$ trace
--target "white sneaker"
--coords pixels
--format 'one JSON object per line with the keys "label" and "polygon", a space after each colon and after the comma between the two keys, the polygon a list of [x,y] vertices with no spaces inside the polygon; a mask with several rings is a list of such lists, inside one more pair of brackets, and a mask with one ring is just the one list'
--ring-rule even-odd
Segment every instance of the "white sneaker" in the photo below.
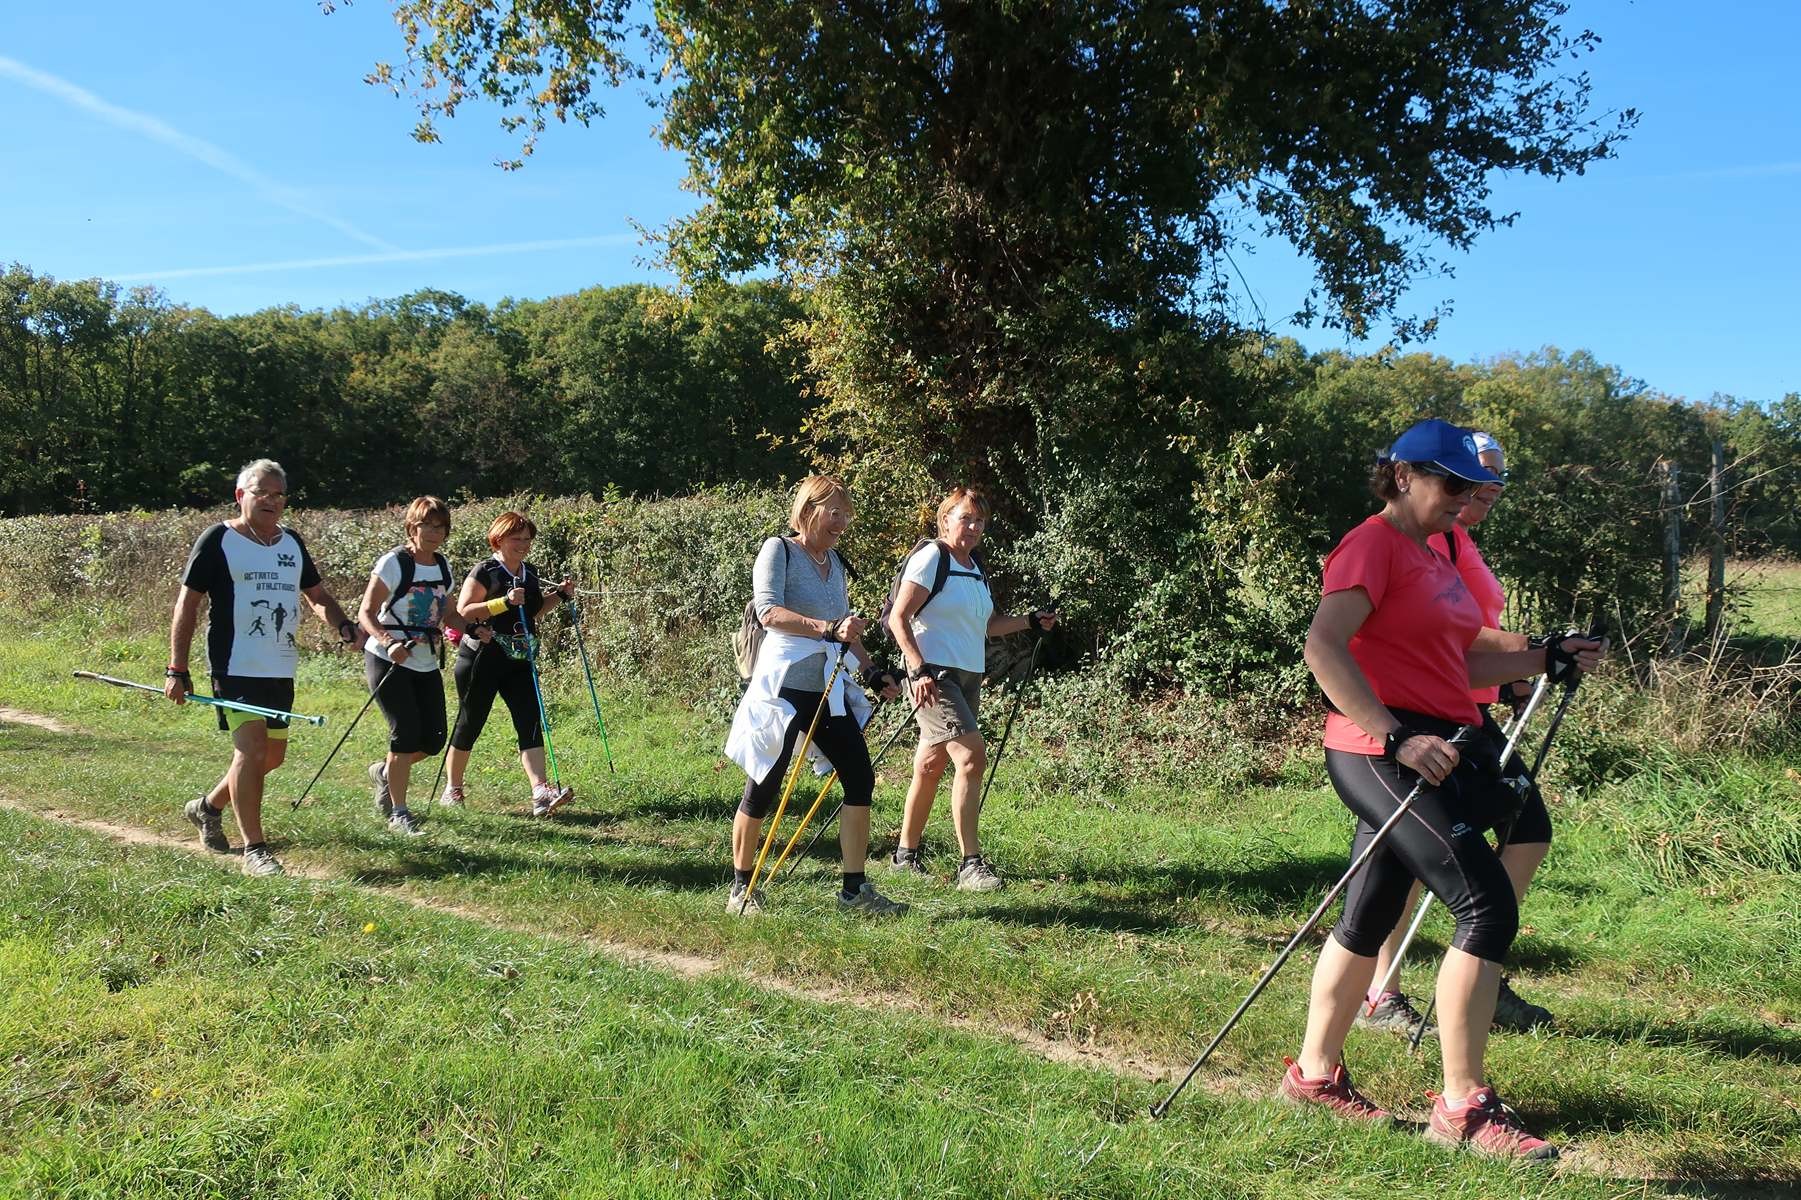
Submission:
{"label": "white sneaker", "polygon": [[450,807],[462,807],[465,803],[464,788],[447,784],[438,802],[441,806]]}
{"label": "white sneaker", "polygon": [[734,883],[729,892],[725,907],[727,912],[734,915],[757,916],[764,913],[766,896],[764,890],[759,888],[752,893],[747,901],[745,896],[746,886]]}
{"label": "white sneaker", "polygon": [[244,875],[257,877],[278,876],[285,874],[284,868],[266,847],[247,848],[243,853],[241,868]]}
{"label": "white sneaker", "polygon": [[572,787],[565,786],[560,789],[547,786],[533,790],[533,817],[547,817],[572,800],[574,792]]}
{"label": "white sneaker", "polygon": [[855,897],[847,897],[841,890],[836,897],[839,909],[877,917],[906,915],[910,907],[907,903],[894,901],[881,895],[871,882],[864,881]]}

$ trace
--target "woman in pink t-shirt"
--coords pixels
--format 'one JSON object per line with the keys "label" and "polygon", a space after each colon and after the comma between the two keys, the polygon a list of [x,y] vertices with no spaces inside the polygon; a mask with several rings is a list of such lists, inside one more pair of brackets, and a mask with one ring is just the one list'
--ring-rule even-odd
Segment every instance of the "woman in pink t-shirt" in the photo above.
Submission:
{"label": "woman in pink t-shirt", "polygon": [[[1499,482],[1478,485],[1450,531],[1429,540],[1434,550],[1443,545],[1482,611],[1485,625],[1473,647],[1480,650],[1522,651],[1531,645],[1526,635],[1504,631],[1501,626],[1506,592],[1482,555],[1470,531],[1487,519],[1506,484],[1505,456],[1500,442],[1485,431],[1472,433],[1481,464],[1499,477]],[[1552,831],[1548,810],[1536,783],[1529,784],[1520,813],[1512,822],[1500,858],[1521,903],[1534,874],[1549,852]],[[1392,991],[1371,993],[1356,1022],[1359,1027],[1383,1029],[1412,1035],[1424,1019],[1397,984]],[[1552,1023],[1551,1012],[1516,995],[1504,974],[1500,983],[1494,1022],[1497,1028],[1525,1031]],[[1504,689],[1491,687],[1472,689],[1472,696],[1482,708],[1483,729],[1498,748],[1505,748],[1506,738],[1492,712]],[[1392,932],[1379,953],[1374,977],[1378,988],[1389,976],[1391,963],[1403,935],[1404,922]],[[1524,776],[1525,769],[1516,756],[1506,774]],[[1417,903],[1419,888],[1417,881],[1404,909],[1411,912]],[[1520,684],[1521,699],[1530,690],[1528,685]]]}
{"label": "woman in pink t-shirt", "polygon": [[1451,529],[1476,486],[1499,481],[1479,460],[1471,435],[1443,421],[1427,420],[1404,432],[1377,467],[1371,486],[1385,507],[1348,533],[1324,563],[1323,596],[1308,633],[1304,656],[1332,707],[1325,729],[1327,771],[1340,797],[1359,819],[1354,858],[1417,784],[1422,792],[1347,890],[1344,911],[1316,966],[1305,1042],[1282,1079],[1283,1095],[1351,1118],[1387,1120],[1389,1115],[1355,1089],[1343,1064],[1343,1045],[1373,977],[1377,950],[1398,921],[1414,878],[1431,888],[1457,920],[1437,988],[1444,1079],[1426,1133],[1431,1139],[1508,1157],[1553,1158],[1556,1148],[1531,1134],[1485,1081],[1483,1062],[1500,976],[1499,963],[1518,929],[1518,908],[1512,885],[1484,832],[1513,818],[1518,804],[1499,778],[1497,754],[1479,731],[1459,741],[1458,729],[1480,725],[1480,713],[1470,691],[1550,670],[1560,675],[1594,666],[1602,643],[1568,638],[1543,652],[1478,649],[1485,616],[1454,564],[1429,544]]}

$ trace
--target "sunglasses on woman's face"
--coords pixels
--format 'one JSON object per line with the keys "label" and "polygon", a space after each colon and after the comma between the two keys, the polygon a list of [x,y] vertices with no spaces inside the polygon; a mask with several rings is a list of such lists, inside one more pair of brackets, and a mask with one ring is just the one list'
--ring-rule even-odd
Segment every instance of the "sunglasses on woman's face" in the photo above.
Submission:
{"label": "sunglasses on woman's face", "polygon": [[1410,464],[1416,473],[1435,476],[1441,479],[1443,491],[1450,496],[1462,495],[1479,486],[1477,482],[1454,475],[1432,464],[1416,464]]}

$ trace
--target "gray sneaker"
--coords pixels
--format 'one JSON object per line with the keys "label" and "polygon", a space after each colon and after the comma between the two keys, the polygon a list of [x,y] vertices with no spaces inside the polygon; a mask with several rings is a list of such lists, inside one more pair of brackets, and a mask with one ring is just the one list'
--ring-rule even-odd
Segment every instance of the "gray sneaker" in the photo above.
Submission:
{"label": "gray sneaker", "polygon": [[369,764],[367,773],[373,785],[374,805],[378,815],[385,820],[392,816],[392,801],[388,785],[385,760]]}
{"label": "gray sneaker", "polygon": [[756,916],[763,914],[765,910],[766,895],[763,889],[756,889],[746,903],[745,895],[746,889],[744,885],[734,883],[729,893],[725,906],[727,912],[733,915]]}
{"label": "gray sneaker", "polygon": [[245,849],[241,865],[243,874],[250,876],[277,876],[285,874],[284,868],[265,846]]}
{"label": "gray sneaker", "polygon": [[207,802],[207,797],[203,794],[188,803],[184,809],[185,816],[200,831],[200,840],[205,848],[216,853],[229,853],[230,846],[222,827],[222,813]]}
{"label": "gray sneaker", "polygon": [[1360,1005],[1354,1023],[1356,1027],[1395,1033],[1411,1038],[1423,1023],[1425,1027],[1422,1037],[1437,1035],[1437,1025],[1428,1023],[1405,994],[1397,992],[1384,993],[1372,1009],[1367,1003]]}
{"label": "gray sneaker", "polygon": [[408,809],[404,808],[392,812],[387,823],[388,831],[416,837],[424,836],[426,831],[423,822]]}
{"label": "gray sneaker", "polygon": [[997,890],[1004,886],[1004,879],[982,856],[976,856],[961,864],[956,877],[957,890],[977,892],[987,892]]}
{"label": "gray sneaker", "polygon": [[909,849],[904,847],[897,847],[892,857],[885,861],[887,866],[892,871],[922,875],[929,874],[923,864],[923,847]]}
{"label": "gray sneaker", "polygon": [[1517,1032],[1526,1032],[1541,1028],[1551,1028],[1554,1020],[1552,1013],[1546,1008],[1524,1000],[1514,992],[1507,977],[1503,976],[1500,984],[1493,1024],[1500,1029]]}
{"label": "gray sneaker", "polygon": [[836,895],[839,909],[874,917],[899,916],[906,914],[910,906],[903,902],[897,902],[882,896],[870,882],[864,881],[854,897],[848,897],[841,891]]}

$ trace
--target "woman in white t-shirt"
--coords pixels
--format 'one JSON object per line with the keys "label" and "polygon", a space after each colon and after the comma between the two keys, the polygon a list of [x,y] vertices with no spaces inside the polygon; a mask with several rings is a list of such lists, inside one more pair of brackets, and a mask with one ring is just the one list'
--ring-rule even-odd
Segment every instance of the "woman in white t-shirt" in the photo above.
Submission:
{"label": "woman in white t-shirt", "polygon": [[390,728],[388,755],[368,768],[378,813],[393,832],[420,835],[424,827],[406,803],[411,767],[417,761],[440,753],[447,735],[440,652],[445,625],[461,630],[466,624],[449,600],[454,580],[448,560],[439,552],[451,529],[447,503],[434,496],[420,496],[411,502],[405,513],[406,543],[382,556],[374,566],[359,612],[359,622],[370,637],[365,647],[366,680]]}
{"label": "woman in white t-shirt", "polygon": [[993,510],[990,500],[979,488],[955,487],[937,509],[938,539],[920,546],[908,559],[887,625],[903,653],[921,732],[898,845],[889,867],[924,874],[921,848],[924,829],[946,766],[956,767],[952,791],[953,817],[961,855],[956,881],[959,890],[990,891],[1003,886],[1003,879],[983,857],[978,834],[978,807],[986,756],[977,721],[987,639],[1031,630],[1041,637],[1058,619],[1052,611],[1018,616],[996,615],[987,579],[974,554]]}

